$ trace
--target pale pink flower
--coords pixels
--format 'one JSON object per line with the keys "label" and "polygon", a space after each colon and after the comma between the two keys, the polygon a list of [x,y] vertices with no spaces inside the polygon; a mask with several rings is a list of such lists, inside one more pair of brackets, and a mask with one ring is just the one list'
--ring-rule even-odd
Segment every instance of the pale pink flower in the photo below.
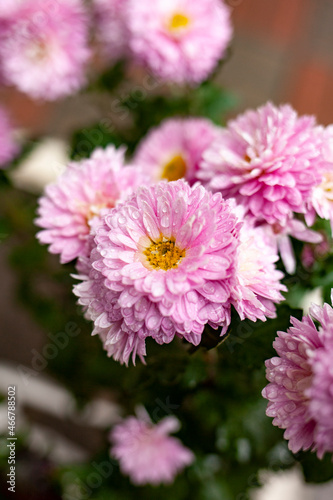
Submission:
{"label": "pale pink flower", "polygon": [[309,202],[309,212],[306,217],[309,224],[312,224],[315,220],[317,215],[322,218],[330,221],[333,234],[333,126],[331,125],[324,130],[323,137],[323,141],[322,150],[323,160],[319,168],[320,180],[313,190],[312,196]]}
{"label": "pale pink flower", "polygon": [[307,244],[303,247],[301,255],[301,260],[303,267],[311,269],[317,260],[323,260],[327,257],[330,250],[331,243],[330,242],[331,238],[325,233],[327,232],[322,232],[323,239],[321,243],[315,245]]}
{"label": "pale pink flower", "polygon": [[194,454],[182,444],[180,440],[168,435],[179,430],[180,424],[177,418],[170,416],[163,418],[158,424],[153,424],[143,407],[138,413],[138,417],[131,416],[127,418],[113,428],[110,437],[113,444],[111,454],[120,462],[120,470],[124,475],[128,475],[132,483],[136,485],[150,484],[155,485],[172,483],[177,474],[194,461]]}
{"label": "pale pink flower", "polygon": [[88,238],[92,226],[102,210],[107,207],[111,208],[115,206],[119,200],[123,200],[140,185],[147,182],[146,178],[137,167],[124,167],[124,149],[116,150],[112,145],[105,149],[96,149],[90,159],[70,163],[62,175],[60,175],[56,182],[46,187],[44,196],[39,199],[38,217],[34,223],[44,229],[37,234],[39,241],[50,245],[49,249],[51,253],[60,254],[62,264],[79,257],[89,256],[91,244]]}
{"label": "pale pink flower", "polygon": [[36,99],[53,100],[71,94],[83,86],[85,82],[85,67],[90,55],[88,45],[89,29],[87,17],[81,0],[25,0],[17,3],[0,16],[0,60],[1,72],[7,84],[13,85],[23,92]]}
{"label": "pale pink flower", "polygon": [[283,227],[289,222],[295,212],[306,214],[308,201],[311,197],[313,188],[320,182],[319,166],[322,160],[322,128],[316,126],[315,119],[309,116],[298,117],[295,111],[288,105],[276,107],[269,103],[257,109],[249,111],[229,122],[226,129],[222,130],[217,138],[204,154],[204,160],[198,175],[212,191],[221,191],[224,198],[234,197],[238,203],[245,207],[247,215],[257,223],[277,224]]}
{"label": "pale pink flower", "polygon": [[[333,308],[325,303],[323,307],[312,305],[308,316],[303,317],[302,321],[291,318],[292,327],[285,332],[278,332],[278,336],[273,345],[279,357],[274,357],[266,361],[266,375],[270,383],[264,389],[262,395],[269,400],[266,415],[274,417],[273,424],[285,430],[284,437],[289,441],[288,445],[291,451],[295,453],[301,450],[309,450],[316,451],[319,458],[322,458],[325,452],[333,453],[333,371],[332,367],[333,345]],[[320,323],[318,329],[313,321]]]}
{"label": "pale pink flower", "polygon": [[13,136],[13,130],[8,116],[4,108],[0,107],[0,168],[4,167],[8,163],[15,157],[19,150],[18,145],[15,140]]}
{"label": "pale pink flower", "polygon": [[134,363],[137,350],[141,360],[144,353],[144,339],[150,336],[160,344],[171,342],[176,335],[198,346],[204,327],[208,323],[215,328],[221,325],[224,334],[230,322],[230,295],[233,281],[238,234],[240,225],[229,204],[223,200],[220,194],[213,195],[198,184],[192,187],[182,180],[172,182],[161,182],[150,187],[142,187],[130,198],[102,218],[100,227],[96,228],[95,247],[91,254],[91,270],[88,277],[83,277],[83,282],[75,286],[74,291],[79,297],[79,303],[85,307],[87,316],[94,321],[94,333],[101,336],[109,355],[127,365],[132,348],[132,358]]}
{"label": "pale pink flower", "polygon": [[232,35],[232,29],[229,9],[221,0],[157,0],[153,2],[145,0],[128,0],[127,20],[130,36],[130,47],[134,56],[165,81],[181,83],[199,83],[206,79],[217,63],[224,55]]}
{"label": "pale pink flower", "polygon": [[128,37],[125,19],[125,11],[127,4],[127,0],[93,0],[93,6],[95,17],[95,27],[96,39],[99,43],[102,53],[106,59],[113,62],[125,56],[128,50]]}
{"label": "pale pink flower", "polygon": [[279,224],[269,225],[264,225],[267,232],[275,242],[285,268],[289,274],[293,274],[296,269],[296,260],[290,236],[301,241],[318,244],[323,241],[323,237],[320,233],[308,228],[303,221],[291,217],[290,219],[286,221],[284,226]]}
{"label": "pale pink flower", "polygon": [[213,123],[206,119],[200,118],[170,118],[162,122],[159,126],[152,129],[145,138],[143,138],[139,145],[135,155],[134,160],[146,172],[150,175],[155,182],[164,179],[172,181],[184,178],[191,184],[196,180],[196,173],[199,167],[203,152],[208,148],[217,134],[218,129]]}
{"label": "pale pink flower", "polygon": [[275,268],[275,263],[279,258],[277,252],[276,245],[264,227],[253,227],[248,223],[244,223],[240,232],[240,243],[238,250],[237,266],[235,276],[235,282],[232,293],[232,303],[242,320],[248,318],[253,321],[259,319],[264,321],[268,318],[272,318],[276,317],[276,313],[275,304],[281,302],[285,298],[281,295],[281,291],[287,291],[286,287],[279,282],[283,277],[283,273]]}

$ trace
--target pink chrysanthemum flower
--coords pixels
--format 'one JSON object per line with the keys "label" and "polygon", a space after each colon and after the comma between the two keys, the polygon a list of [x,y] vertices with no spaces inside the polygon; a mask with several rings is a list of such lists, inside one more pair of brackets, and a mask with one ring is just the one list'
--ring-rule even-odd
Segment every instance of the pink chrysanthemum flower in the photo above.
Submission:
{"label": "pink chrysanthemum flower", "polygon": [[94,320],[94,333],[101,336],[109,355],[127,364],[132,350],[133,363],[137,352],[142,360],[144,353],[144,339],[150,336],[159,344],[171,342],[175,334],[198,346],[206,322],[215,327],[221,326],[224,334],[230,322],[230,298],[238,241],[239,223],[228,202],[224,201],[219,193],[213,195],[198,184],[192,187],[182,180],[172,182],[161,182],[150,187],[139,188],[135,194],[104,217],[100,227],[96,229],[95,243],[97,248],[91,252],[91,270],[89,276],[73,290],[80,298],[79,303],[87,308],[87,316]]}
{"label": "pink chrysanthemum flower", "polygon": [[18,152],[18,146],[13,137],[13,131],[7,114],[4,109],[0,106],[0,168],[5,166],[8,162],[12,160]]}
{"label": "pink chrysanthemum flower", "polygon": [[61,262],[66,263],[78,257],[88,256],[91,244],[88,238],[92,226],[102,210],[107,207],[113,208],[119,200],[123,200],[140,185],[147,182],[146,176],[138,169],[134,167],[124,167],[124,149],[116,150],[112,145],[104,150],[96,149],[90,159],[70,163],[63,174],[59,176],[57,182],[46,187],[44,196],[39,199],[38,217],[35,222],[38,226],[44,228],[37,235],[40,242],[46,244],[50,244],[49,252],[61,255]]}
{"label": "pink chrysanthemum flower", "polygon": [[164,121],[157,127],[153,128],[141,142],[138,147],[134,160],[139,165],[150,175],[155,182],[164,179],[172,181],[184,178],[191,184],[196,180],[196,173],[199,167],[203,152],[208,148],[216,136],[218,128],[209,120],[201,118],[191,118],[187,119],[177,118],[172,118]]}
{"label": "pink chrysanthemum flower", "polygon": [[319,170],[320,176],[320,182],[314,187],[311,199],[309,203],[309,212],[306,217],[309,224],[311,224],[315,221],[316,215],[331,222],[331,228],[333,234],[333,126],[331,125],[324,130],[323,137],[323,146],[322,148],[323,160]]}
{"label": "pink chrysanthemum flower", "polygon": [[90,55],[88,44],[89,30],[88,21],[81,1],[77,0],[27,0],[18,3],[4,15],[0,15],[0,61],[1,71],[7,83],[15,86],[35,99],[53,100],[70,94],[78,90],[85,82],[85,66]]}
{"label": "pink chrysanthemum flower", "polygon": [[155,2],[128,0],[127,20],[130,34],[130,48],[137,59],[146,65],[157,75],[166,81],[181,83],[200,83],[208,76],[224,53],[232,35],[232,29],[229,9],[221,0],[168,0],[155,0]]}
{"label": "pink chrysanthemum flower", "polygon": [[122,473],[129,476],[131,481],[136,485],[150,484],[157,485],[164,483],[169,484],[173,482],[175,476],[194,461],[194,454],[182,444],[180,440],[168,435],[179,430],[180,425],[179,420],[172,416],[165,417],[157,424],[153,424],[143,407],[138,413],[138,418],[133,416],[127,418],[122,422],[114,427],[110,436],[113,446],[110,453],[120,462],[120,469]]}
{"label": "pink chrysanthemum flower", "polygon": [[[264,389],[262,395],[269,400],[266,415],[274,417],[273,424],[286,430],[284,434],[285,439],[289,440],[289,448],[293,452],[310,449],[317,452],[318,457],[322,458],[325,452],[333,452],[333,372],[332,367],[333,345],[333,308],[327,304],[322,307],[312,305],[308,316],[303,317],[302,321],[291,318],[292,327],[285,332],[278,332],[278,336],[273,345],[279,357],[274,357],[266,361],[266,375],[270,383]],[[316,327],[314,320],[321,326]]]}
{"label": "pink chrysanthemum flower", "polygon": [[280,291],[287,291],[286,287],[279,282],[283,277],[283,273],[275,268],[275,263],[278,259],[276,246],[267,232],[264,227],[253,227],[245,222],[240,231],[240,244],[238,248],[238,253],[235,283],[232,294],[232,303],[242,320],[248,318],[253,321],[259,319],[264,321],[268,318],[272,318],[276,317],[275,303],[279,303],[284,299]]}
{"label": "pink chrysanthemum flower", "polygon": [[322,158],[321,148],[322,144],[322,128],[316,126],[314,118],[309,116],[298,117],[295,111],[288,105],[276,107],[269,103],[256,110],[247,112],[229,123],[212,145],[205,153],[199,176],[212,191],[221,191],[224,198],[234,197],[238,203],[245,207],[247,215],[258,223],[266,223],[283,227],[295,212],[305,214],[307,210],[307,203],[311,196],[313,188],[320,180],[318,168]]}
{"label": "pink chrysanthemum flower", "polygon": [[100,45],[101,51],[106,59],[111,61],[115,61],[126,55],[128,48],[128,38],[125,20],[125,9],[127,4],[127,0],[93,0],[93,7],[95,15],[95,28],[96,38]]}
{"label": "pink chrysanthemum flower", "polygon": [[264,225],[267,232],[275,242],[276,247],[280,254],[281,258],[286,270],[289,274],[293,274],[296,269],[296,260],[290,236],[301,241],[318,244],[322,242],[323,238],[322,234],[319,233],[308,228],[303,221],[291,217],[283,226],[276,224],[272,226]]}

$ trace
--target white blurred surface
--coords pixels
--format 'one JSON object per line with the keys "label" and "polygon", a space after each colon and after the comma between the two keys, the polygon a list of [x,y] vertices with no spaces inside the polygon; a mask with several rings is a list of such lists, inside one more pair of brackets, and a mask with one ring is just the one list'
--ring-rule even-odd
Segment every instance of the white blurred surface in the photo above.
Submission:
{"label": "white blurred surface", "polygon": [[333,482],[316,485],[305,484],[301,471],[297,467],[290,470],[274,473],[267,471],[261,471],[259,478],[264,486],[254,491],[250,498],[253,500],[333,500]]}
{"label": "white blurred surface", "polygon": [[22,160],[18,167],[11,172],[9,174],[13,183],[17,188],[38,194],[42,192],[45,186],[50,183],[55,181],[60,174],[64,171],[69,161],[68,146],[65,141],[55,138],[49,138],[45,139],[34,148],[27,157]]}

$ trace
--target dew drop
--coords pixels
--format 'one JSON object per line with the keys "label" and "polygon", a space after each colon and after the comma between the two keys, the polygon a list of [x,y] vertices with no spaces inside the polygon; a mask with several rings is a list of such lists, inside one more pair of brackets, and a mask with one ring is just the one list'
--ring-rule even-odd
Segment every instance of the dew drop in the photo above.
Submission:
{"label": "dew drop", "polygon": [[170,221],[169,217],[165,215],[165,216],[162,217],[161,222],[162,227],[166,227],[165,228],[169,226]]}
{"label": "dew drop", "polygon": [[215,291],[215,287],[213,283],[206,283],[203,287],[204,292],[208,294],[213,294]]}
{"label": "dew drop", "polygon": [[146,324],[149,329],[153,329],[156,328],[159,322],[159,318],[155,316],[151,316],[146,322]]}

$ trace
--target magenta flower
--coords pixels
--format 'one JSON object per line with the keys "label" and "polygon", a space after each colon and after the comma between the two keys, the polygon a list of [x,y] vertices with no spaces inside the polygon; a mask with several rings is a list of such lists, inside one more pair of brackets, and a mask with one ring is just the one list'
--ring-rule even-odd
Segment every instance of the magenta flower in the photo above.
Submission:
{"label": "magenta flower", "polygon": [[182,179],[174,182],[161,182],[150,187],[142,187],[130,198],[105,215],[95,235],[96,249],[91,252],[91,272],[73,290],[79,297],[79,303],[85,307],[87,316],[94,321],[94,333],[100,335],[109,354],[122,363],[128,363],[131,350],[133,363],[137,352],[142,360],[144,353],[144,339],[150,336],[160,344],[171,342],[176,335],[196,345],[200,343],[202,331],[207,323],[216,328],[221,325],[224,334],[230,322],[230,297],[234,273],[239,225],[229,203],[223,200],[220,194],[213,195],[198,184],[191,188]]}
{"label": "magenta flower", "polygon": [[63,264],[79,257],[89,256],[91,244],[88,239],[89,233],[101,211],[105,208],[113,208],[119,200],[123,200],[137,188],[141,183],[147,183],[146,177],[136,167],[124,167],[124,149],[116,150],[113,146],[109,146],[106,150],[96,149],[90,159],[70,163],[64,172],[55,183],[46,187],[44,196],[39,199],[38,217],[34,223],[44,229],[37,234],[39,242],[50,245],[49,252],[59,254]]}
{"label": "magenta flower", "polygon": [[152,178],[155,182],[164,179],[172,181],[184,178],[191,184],[196,180],[196,173],[199,167],[203,152],[208,148],[217,134],[218,129],[213,123],[206,119],[200,118],[191,118],[187,119],[177,118],[172,118],[164,121],[157,127],[152,129],[139,145],[134,158],[135,163],[141,166]]}
{"label": "magenta flower", "polygon": [[179,430],[180,425],[179,420],[172,416],[165,417],[157,424],[152,423],[146,411],[142,408],[138,413],[138,417],[129,417],[113,428],[110,437],[113,444],[111,454],[120,462],[120,469],[123,474],[129,476],[131,481],[136,485],[141,485],[145,484],[158,485],[162,483],[171,484],[178,473],[195,460],[192,452],[182,444],[180,440],[168,435]]}
{"label": "magenta flower", "polygon": [[[284,436],[289,442],[288,446],[293,453],[310,449],[317,452],[318,457],[322,458],[325,452],[333,452],[333,372],[332,367],[333,345],[333,308],[327,304],[322,307],[312,305],[308,316],[303,317],[302,321],[291,318],[292,327],[285,332],[278,332],[278,336],[273,345],[279,357],[274,357],[266,361],[266,375],[270,383],[264,388],[262,395],[269,401],[266,413],[269,417],[274,417],[273,424],[285,430]],[[319,328],[315,325],[314,320],[319,323]]]}
{"label": "magenta flower", "polygon": [[313,188],[320,182],[319,166],[322,160],[322,129],[316,126],[314,118],[306,116],[298,117],[295,111],[288,105],[276,107],[269,103],[254,111],[248,111],[229,123],[226,129],[221,131],[219,136],[205,153],[199,176],[212,191],[221,191],[224,197],[234,197],[238,203],[245,207],[247,215],[257,223],[267,223],[277,228],[277,232],[288,223],[295,213],[306,214],[308,201],[311,197]]}
{"label": "magenta flower", "polygon": [[13,136],[13,130],[10,121],[6,112],[1,106],[0,109],[0,168],[3,167],[15,157],[19,150],[18,146]]}
{"label": "magenta flower", "polygon": [[128,48],[128,39],[125,18],[125,11],[127,3],[127,0],[93,0],[93,6],[95,17],[95,28],[96,38],[99,43],[102,53],[106,59],[113,62],[121,58],[126,55]]}
{"label": "magenta flower", "polygon": [[167,2],[163,0],[155,0],[155,2],[130,0],[128,2],[127,19],[130,36],[129,44],[134,56],[165,81],[181,83],[200,83],[209,75],[219,60],[224,54],[232,35],[232,29],[229,9],[221,0],[171,0]]}
{"label": "magenta flower", "polygon": [[242,320],[248,318],[253,321],[259,319],[266,322],[266,318],[276,317],[275,303],[281,302],[285,298],[281,295],[281,291],[287,291],[286,287],[279,282],[283,277],[283,273],[275,268],[275,263],[278,259],[277,249],[274,241],[264,227],[253,227],[245,222],[240,232],[240,244],[238,248],[238,252],[237,265],[235,277],[235,283],[232,294],[232,303]]}
{"label": "magenta flower", "polygon": [[70,94],[82,87],[85,82],[85,66],[90,56],[90,51],[88,47],[89,28],[82,2],[78,0],[27,0],[23,2],[17,2],[15,6],[0,11],[0,61],[1,71],[7,83],[15,86],[20,90],[35,99],[53,100]]}

